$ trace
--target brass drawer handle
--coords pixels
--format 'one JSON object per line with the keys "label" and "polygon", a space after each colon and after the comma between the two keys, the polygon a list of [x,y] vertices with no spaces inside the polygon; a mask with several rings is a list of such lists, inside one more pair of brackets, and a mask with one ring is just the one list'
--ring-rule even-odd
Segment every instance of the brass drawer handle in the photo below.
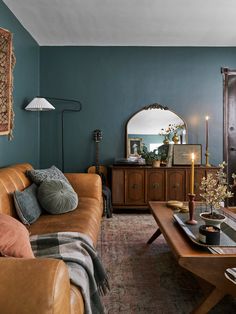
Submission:
{"label": "brass drawer handle", "polygon": [[153,183],[152,186],[153,189],[158,189],[160,186],[160,184],[158,183]]}

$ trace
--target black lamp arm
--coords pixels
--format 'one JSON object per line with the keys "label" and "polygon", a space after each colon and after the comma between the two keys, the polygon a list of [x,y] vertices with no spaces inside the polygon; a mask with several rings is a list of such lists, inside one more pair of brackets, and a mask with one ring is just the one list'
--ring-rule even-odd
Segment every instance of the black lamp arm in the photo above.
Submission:
{"label": "black lamp arm", "polygon": [[60,98],[54,97],[42,96],[38,96],[36,97],[44,98],[50,100],[61,101],[66,102],[75,103],[80,106],[79,107],[78,109],[63,109],[62,112],[65,111],[81,111],[82,109],[82,105],[80,101],[73,99]]}

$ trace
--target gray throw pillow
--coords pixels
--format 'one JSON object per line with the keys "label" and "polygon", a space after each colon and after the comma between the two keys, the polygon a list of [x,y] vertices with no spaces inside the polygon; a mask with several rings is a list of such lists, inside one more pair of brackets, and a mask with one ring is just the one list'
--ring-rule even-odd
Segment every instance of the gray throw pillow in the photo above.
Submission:
{"label": "gray throw pillow", "polygon": [[26,171],[26,175],[35,183],[38,185],[40,185],[43,181],[52,179],[63,180],[69,184],[69,182],[62,172],[55,166],[53,166],[47,169],[42,169],[34,170],[36,169],[28,170]]}
{"label": "gray throw pillow", "polygon": [[46,180],[39,186],[38,191],[38,199],[42,207],[48,212],[52,214],[60,214],[68,212],[73,210],[77,207],[78,203],[78,198],[77,194],[73,189],[70,184],[62,180]]}
{"label": "gray throw pillow", "polygon": [[37,199],[37,189],[38,189],[37,185],[33,183],[32,185],[27,188],[23,191],[18,191],[18,190],[13,193],[14,202],[16,210],[17,213],[21,221],[25,224],[31,224],[37,220],[41,214],[43,210],[40,205]]}

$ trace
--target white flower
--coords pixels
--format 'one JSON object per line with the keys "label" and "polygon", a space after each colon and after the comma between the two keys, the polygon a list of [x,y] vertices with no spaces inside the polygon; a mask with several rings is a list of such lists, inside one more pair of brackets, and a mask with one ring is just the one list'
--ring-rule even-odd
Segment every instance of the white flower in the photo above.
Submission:
{"label": "white flower", "polygon": [[[226,165],[226,163],[224,162],[218,166],[221,168],[214,174],[210,173],[207,176],[207,178],[203,177],[201,182],[200,189],[202,191],[204,191],[199,195],[204,199],[205,199],[207,205],[210,205],[211,209],[219,207],[221,202],[222,202],[226,199],[224,198],[229,198],[233,196],[232,192],[228,190],[228,186],[226,178],[226,174],[224,173],[224,169]],[[236,174],[235,177],[236,179]]]}

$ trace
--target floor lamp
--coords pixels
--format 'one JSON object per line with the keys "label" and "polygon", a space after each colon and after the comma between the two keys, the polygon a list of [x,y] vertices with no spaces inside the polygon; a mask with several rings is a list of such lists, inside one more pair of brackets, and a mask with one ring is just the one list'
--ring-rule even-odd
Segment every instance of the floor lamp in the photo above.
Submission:
{"label": "floor lamp", "polygon": [[82,105],[79,100],[69,99],[51,97],[47,97],[39,96],[40,97],[35,97],[25,108],[25,110],[30,111],[36,111],[40,112],[41,111],[47,111],[54,110],[55,108],[48,100],[63,102],[65,102],[72,103],[76,105],[76,108],[70,108],[62,109],[61,112],[61,152],[62,168],[62,172],[64,172],[64,113],[67,112],[77,112],[81,111],[82,107]]}

